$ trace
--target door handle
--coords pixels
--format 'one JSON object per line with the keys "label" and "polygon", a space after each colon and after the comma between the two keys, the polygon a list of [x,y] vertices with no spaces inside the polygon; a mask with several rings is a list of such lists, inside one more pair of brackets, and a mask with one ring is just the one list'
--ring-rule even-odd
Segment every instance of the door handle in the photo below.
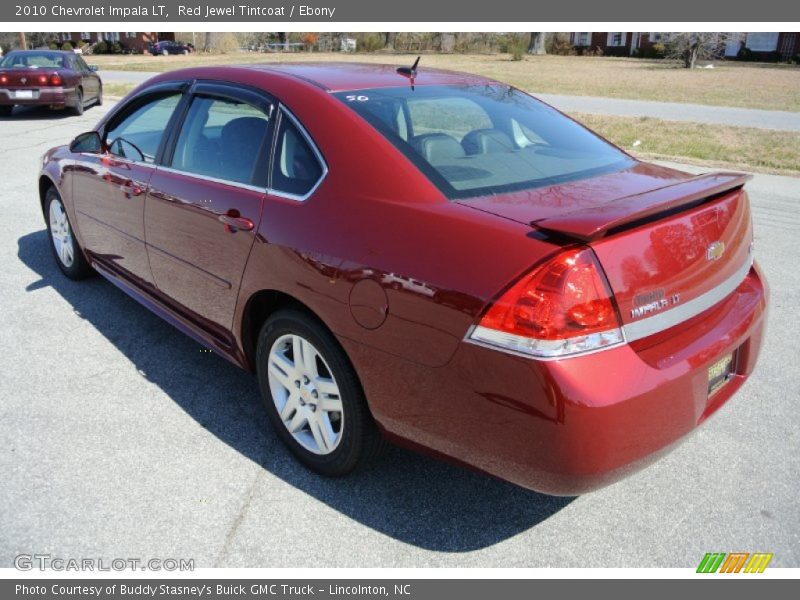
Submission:
{"label": "door handle", "polygon": [[253,221],[245,217],[241,217],[238,211],[234,209],[230,209],[226,214],[218,216],[219,221],[225,225],[225,230],[230,233],[236,233],[238,230],[249,231],[253,229],[254,225]]}
{"label": "door handle", "polygon": [[127,198],[131,198],[135,196],[140,196],[144,191],[142,187],[138,184],[130,180],[126,180],[120,187],[121,190]]}

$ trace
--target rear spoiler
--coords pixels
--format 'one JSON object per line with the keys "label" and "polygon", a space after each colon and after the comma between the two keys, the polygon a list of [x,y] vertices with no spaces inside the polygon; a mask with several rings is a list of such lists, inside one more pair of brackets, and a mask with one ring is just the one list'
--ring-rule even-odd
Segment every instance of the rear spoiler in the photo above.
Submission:
{"label": "rear spoiler", "polygon": [[608,204],[533,221],[531,225],[539,229],[569,236],[582,241],[589,241],[688,209],[742,187],[753,176],[748,174],[719,172],[700,175],[672,185],[626,197]]}

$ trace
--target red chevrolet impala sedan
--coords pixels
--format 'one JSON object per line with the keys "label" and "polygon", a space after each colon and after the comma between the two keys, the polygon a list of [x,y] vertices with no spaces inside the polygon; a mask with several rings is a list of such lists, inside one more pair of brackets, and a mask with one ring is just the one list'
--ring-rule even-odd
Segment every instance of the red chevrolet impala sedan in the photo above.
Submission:
{"label": "red chevrolet impala sedan", "polygon": [[578,494],[615,481],[663,453],[721,407],[753,372],[762,341],[767,309],[767,286],[753,259],[752,223],[744,176],[731,172],[697,176],[640,162],[552,108],[508,85],[462,73],[370,65],[302,64],[187,69],[156,76],[132,93],[92,130],[45,154],[39,181],[40,199],[57,265],[74,280],[98,272],[166,320],[238,366],[255,372],[274,430],[303,464],[325,475],[344,475],[368,463],[387,439],[445,457],[523,486],[553,494]]}
{"label": "red chevrolet impala sedan", "polygon": [[0,60],[0,116],[11,116],[15,106],[42,106],[59,109],[69,108],[77,115],[82,115],[87,105],[101,105],[103,101],[102,81],[96,72],[96,67],[87,65],[81,57],[71,52],[40,50],[12,51]]}

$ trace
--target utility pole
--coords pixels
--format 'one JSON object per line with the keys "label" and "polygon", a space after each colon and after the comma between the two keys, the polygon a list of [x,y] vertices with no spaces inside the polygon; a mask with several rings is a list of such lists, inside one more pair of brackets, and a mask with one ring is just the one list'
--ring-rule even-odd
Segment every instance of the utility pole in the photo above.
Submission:
{"label": "utility pole", "polygon": [[26,35],[24,32],[19,32],[18,35],[18,41],[19,49],[22,50],[26,50],[27,48]]}

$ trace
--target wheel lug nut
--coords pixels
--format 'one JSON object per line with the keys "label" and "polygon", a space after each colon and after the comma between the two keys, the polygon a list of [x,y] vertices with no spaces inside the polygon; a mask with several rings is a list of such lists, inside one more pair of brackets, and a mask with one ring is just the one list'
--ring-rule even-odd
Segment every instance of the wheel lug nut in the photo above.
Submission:
{"label": "wheel lug nut", "polygon": [[303,377],[303,382],[304,384],[308,384],[310,380],[308,380],[310,379],[306,376]]}
{"label": "wheel lug nut", "polygon": [[312,390],[311,394],[314,399],[318,398],[318,392],[316,390]]}
{"label": "wheel lug nut", "polygon": [[293,383],[295,383],[295,386],[299,388],[301,384],[300,380],[297,380]]}

